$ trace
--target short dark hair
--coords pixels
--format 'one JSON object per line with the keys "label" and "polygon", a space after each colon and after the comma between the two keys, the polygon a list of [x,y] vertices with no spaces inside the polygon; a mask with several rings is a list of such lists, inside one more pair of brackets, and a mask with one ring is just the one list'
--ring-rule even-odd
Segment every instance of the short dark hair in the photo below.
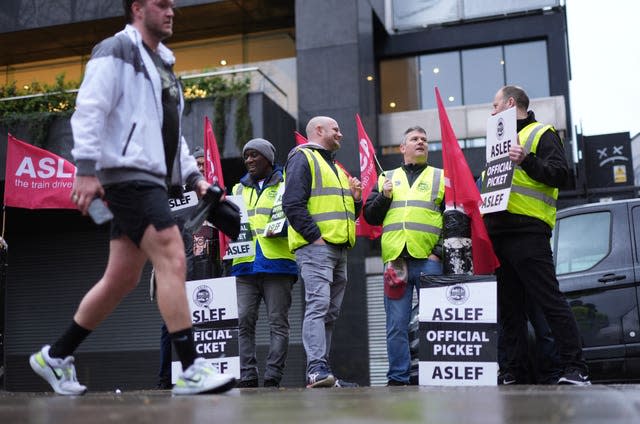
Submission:
{"label": "short dark hair", "polygon": [[403,134],[402,139],[400,144],[405,144],[406,140],[406,136],[410,133],[415,131],[426,135],[427,134],[425,129],[420,126],[412,126],[405,130]]}
{"label": "short dark hair", "polygon": [[142,4],[143,4],[147,1],[145,0],[123,0],[123,5],[125,16],[126,22],[128,23],[132,23],[133,21],[133,15],[131,10],[132,4],[136,1],[137,1]]}
{"label": "short dark hair", "polygon": [[503,99],[506,101],[511,97],[514,98],[515,103],[517,108],[528,112],[529,104],[529,98],[525,91],[521,87],[513,85],[507,85],[502,88]]}

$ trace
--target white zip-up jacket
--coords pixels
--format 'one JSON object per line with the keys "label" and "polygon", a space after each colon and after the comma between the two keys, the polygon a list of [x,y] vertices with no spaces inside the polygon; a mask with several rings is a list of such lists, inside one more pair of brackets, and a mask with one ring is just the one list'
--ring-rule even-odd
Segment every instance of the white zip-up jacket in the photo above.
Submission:
{"label": "white zip-up jacket", "polygon": [[[95,46],[76,100],[76,109],[71,119],[74,142],[72,153],[77,165],[77,175],[97,175],[103,185],[135,180],[151,181],[165,186],[167,181],[162,132],[163,111],[160,76],[152,59],[144,47],[140,33],[130,24],[125,29]],[[202,178],[180,129],[180,140],[170,179],[170,186],[180,186],[185,183],[192,185]],[[173,65],[175,58],[172,52],[160,42],[156,51],[165,63]],[[184,101],[180,92],[179,115],[181,124]]]}

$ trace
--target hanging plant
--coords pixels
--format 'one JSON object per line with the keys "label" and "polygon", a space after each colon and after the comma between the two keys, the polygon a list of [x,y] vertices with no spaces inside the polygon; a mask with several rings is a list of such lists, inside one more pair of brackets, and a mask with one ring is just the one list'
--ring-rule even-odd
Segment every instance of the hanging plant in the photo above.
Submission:
{"label": "hanging plant", "polygon": [[15,82],[0,87],[0,98],[30,96],[22,98],[0,102],[0,125],[6,126],[11,133],[17,127],[25,127],[33,144],[43,148],[48,135],[48,129],[56,116],[71,116],[75,106],[75,93],[67,92],[77,87],[77,83],[71,82],[65,82],[63,73],[56,77],[55,85],[42,84],[35,82],[18,89]]}
{"label": "hanging plant", "polygon": [[[42,84],[35,82],[21,88],[17,87],[15,82],[0,87],[0,98],[28,96],[24,98],[0,101],[0,125],[6,126],[11,133],[18,127],[26,127],[31,143],[44,148],[50,126],[56,116],[70,116],[75,108],[76,92],[68,92],[79,87],[78,82],[66,82],[63,74],[56,76],[56,83],[52,85]],[[250,86],[250,78],[225,78],[217,76],[183,80],[184,96],[186,101],[205,98],[213,98],[214,110],[214,130],[222,153],[224,149],[224,142],[226,131],[226,120],[232,100],[236,100],[235,119],[236,144],[240,149],[244,143],[252,137],[252,128],[248,108],[248,94]]]}
{"label": "hanging plant", "polygon": [[204,98],[212,98],[214,111],[213,122],[213,128],[221,152],[224,152],[224,142],[227,129],[226,118],[230,112],[232,100],[236,100],[235,117],[235,142],[239,149],[252,137],[252,127],[248,109],[248,94],[250,86],[250,81],[249,77],[239,79],[233,78],[229,79],[217,76],[183,80],[185,99],[189,100]]}

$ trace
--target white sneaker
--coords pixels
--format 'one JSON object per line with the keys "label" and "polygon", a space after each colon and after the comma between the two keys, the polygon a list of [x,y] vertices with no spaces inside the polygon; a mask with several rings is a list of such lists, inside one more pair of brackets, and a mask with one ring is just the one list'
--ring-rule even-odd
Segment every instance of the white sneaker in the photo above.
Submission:
{"label": "white sneaker", "polygon": [[236,381],[234,376],[218,373],[212,365],[203,358],[196,358],[193,364],[179,376],[172,390],[173,395],[186,395],[210,393],[221,393],[232,389],[235,385]]}
{"label": "white sneaker", "polygon": [[76,375],[73,356],[69,356],[65,358],[51,358],[49,355],[50,345],[45,345],[40,351],[30,356],[29,362],[32,369],[40,376],[49,383],[55,392],[61,395],[83,395],[87,390],[86,386],[79,384]]}

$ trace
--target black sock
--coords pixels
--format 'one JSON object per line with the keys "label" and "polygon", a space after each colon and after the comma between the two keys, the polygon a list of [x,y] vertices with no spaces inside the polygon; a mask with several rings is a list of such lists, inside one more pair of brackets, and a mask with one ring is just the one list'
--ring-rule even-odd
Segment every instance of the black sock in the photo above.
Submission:
{"label": "black sock", "polygon": [[68,328],[56,342],[51,347],[49,353],[50,357],[65,358],[73,353],[77,348],[91,332],[91,330],[86,329],[77,324],[74,320]]}
{"label": "black sock", "polygon": [[170,333],[170,336],[178,356],[181,362],[183,370],[185,370],[190,366],[191,366],[197,357],[195,349],[193,333],[191,328],[187,328],[174,333]]}

